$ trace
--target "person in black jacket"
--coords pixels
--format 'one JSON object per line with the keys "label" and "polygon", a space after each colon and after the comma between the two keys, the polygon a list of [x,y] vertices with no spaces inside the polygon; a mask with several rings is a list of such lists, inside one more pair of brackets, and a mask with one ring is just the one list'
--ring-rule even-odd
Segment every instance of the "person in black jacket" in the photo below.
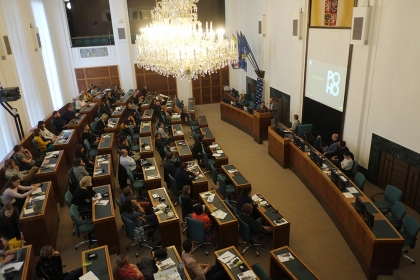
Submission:
{"label": "person in black jacket", "polygon": [[46,280],[75,280],[80,278],[83,274],[82,268],[72,269],[68,270],[67,272],[63,272],[62,264],[62,260],[60,255],[58,251],[55,251],[53,247],[49,245],[47,245],[42,248],[40,252],[40,256],[38,262],[36,266],[36,271],[38,276]]}
{"label": "person in black jacket", "polygon": [[100,135],[104,133],[104,130],[107,124],[108,120],[108,115],[106,114],[102,114],[100,118],[97,123],[96,130],[95,132]]}
{"label": "person in black jacket", "polygon": [[242,212],[239,216],[240,219],[249,226],[250,230],[250,235],[252,236],[259,235],[264,233],[268,233],[272,231],[272,228],[269,226],[264,226],[259,222],[253,218],[252,219],[251,215],[253,208],[252,204],[248,203],[245,203],[241,208],[241,212]]}
{"label": "person in black jacket", "polygon": [[75,158],[79,158],[82,159],[82,160],[85,165],[85,167],[89,172],[93,170],[94,164],[94,162],[90,161],[86,155],[85,150],[83,145],[79,144],[77,144],[75,148]]}
{"label": "person in black jacket", "polygon": [[91,210],[92,208],[92,197],[96,197],[97,196],[95,191],[93,190],[92,185],[92,179],[90,176],[86,176],[82,178],[80,182],[80,186],[75,191],[71,202],[77,206],[78,206],[80,212],[80,209],[87,210]]}
{"label": "person in black jacket", "polygon": [[68,122],[67,122],[63,119],[62,119],[59,111],[54,111],[52,114],[54,118],[52,122],[55,128],[57,134],[62,132],[67,126]]}
{"label": "person in black jacket", "polygon": [[175,174],[177,170],[177,168],[174,163],[173,161],[175,157],[174,153],[172,152],[168,152],[167,155],[167,159],[168,159],[165,163],[165,167],[169,173],[173,178],[175,178]]}
{"label": "person in black jacket", "polygon": [[192,186],[192,180],[194,180],[196,176],[191,172],[187,171],[187,163],[182,163],[181,165],[176,172],[174,177],[178,185],[178,186],[182,186],[189,185],[191,188]]}
{"label": "person in black jacket", "polygon": [[111,117],[112,112],[113,111],[109,109],[109,108],[105,102],[101,102],[99,110],[99,112],[101,115],[106,114],[109,116],[107,117]]}
{"label": "person in black jacket", "polygon": [[96,148],[99,142],[99,138],[93,135],[88,124],[85,124],[84,129],[82,133],[82,144],[83,144],[85,139],[87,139],[91,147]]}
{"label": "person in black jacket", "polygon": [[63,113],[61,117],[66,123],[67,124],[74,118],[80,115],[76,111],[75,113],[73,105],[71,103],[67,106],[67,110]]}
{"label": "person in black jacket", "polygon": [[183,207],[185,212],[184,214],[187,215],[194,213],[194,206],[198,204],[199,203],[194,203],[190,196],[191,188],[189,185],[185,185],[182,189],[182,194],[181,198],[182,206]]}
{"label": "person in black jacket", "polygon": [[11,204],[5,204],[1,210],[0,213],[0,232],[3,237],[4,238],[8,241],[9,241],[14,238],[16,238],[16,240],[23,240],[24,236],[19,221],[19,212],[17,208],[13,207],[13,205]]}

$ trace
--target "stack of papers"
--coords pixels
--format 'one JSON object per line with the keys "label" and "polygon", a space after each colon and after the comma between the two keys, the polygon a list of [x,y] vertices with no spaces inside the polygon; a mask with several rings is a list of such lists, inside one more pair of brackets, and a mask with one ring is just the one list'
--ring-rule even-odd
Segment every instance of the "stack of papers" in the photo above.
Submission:
{"label": "stack of papers", "polygon": [[220,145],[216,144],[211,144],[213,145],[209,145],[209,148],[213,149],[218,147]]}
{"label": "stack of papers", "polygon": [[280,225],[288,223],[284,218],[281,218],[279,221],[275,220],[273,221],[276,225]]}
{"label": "stack of papers", "polygon": [[142,125],[143,127],[150,126],[150,122],[142,122]]}
{"label": "stack of papers", "polygon": [[222,254],[222,255],[218,257],[218,260],[222,262],[223,263],[227,264],[230,261],[235,257],[235,255],[228,251],[226,251],[226,252]]}
{"label": "stack of papers", "polygon": [[150,175],[146,177],[148,178],[146,179],[156,179],[160,177],[157,175]]}
{"label": "stack of papers", "polygon": [[32,192],[32,195],[34,195],[43,191],[41,189],[39,186],[35,191]]}
{"label": "stack of papers", "polygon": [[150,146],[146,146],[143,148],[147,151],[151,150],[150,149]]}
{"label": "stack of papers", "polygon": [[106,134],[101,136],[103,137],[101,138],[105,139],[110,137],[110,135]]}
{"label": "stack of papers", "polygon": [[101,162],[104,161],[106,160],[104,158],[100,158],[98,159],[97,160],[99,164]]}
{"label": "stack of papers", "polygon": [[148,166],[150,167],[146,167],[145,170],[155,170],[155,166]]}
{"label": "stack of papers", "polygon": [[183,279],[180,276],[176,267],[168,269],[156,273],[153,275],[155,280],[163,279],[168,280],[166,279],[181,280]]}
{"label": "stack of papers", "polygon": [[99,171],[94,172],[94,175],[98,175],[103,173],[102,172],[101,170]]}
{"label": "stack of papers", "polygon": [[157,266],[159,270],[165,270],[175,265],[175,262],[170,258],[168,258],[160,262],[157,262],[156,265]]}
{"label": "stack of papers", "polygon": [[202,193],[201,196],[201,197],[205,197],[209,196],[213,194],[212,192],[204,192],[206,193]]}
{"label": "stack of papers", "polygon": [[343,194],[346,198],[350,198],[354,197],[352,193],[350,192],[344,192]]}
{"label": "stack of papers", "polygon": [[352,187],[348,187],[347,190],[351,193],[359,193],[356,188]]}
{"label": "stack of papers", "polygon": [[109,200],[97,200],[97,201],[94,205],[106,206],[108,204]]}
{"label": "stack of papers", "polygon": [[220,154],[224,153],[223,150],[218,150],[216,151],[219,155]]}
{"label": "stack of papers", "polygon": [[212,156],[215,157],[219,157],[222,155],[218,153],[213,153]]}
{"label": "stack of papers", "polygon": [[40,201],[45,199],[45,195],[39,195],[41,196],[36,196],[34,200],[35,201]]}
{"label": "stack of papers", "polygon": [[219,209],[219,210],[216,211],[211,214],[213,216],[216,218],[220,219],[224,219],[226,217],[227,213],[226,213]]}
{"label": "stack of papers", "polygon": [[178,135],[182,135],[183,133],[180,129],[179,131],[175,131],[175,134]]}
{"label": "stack of papers", "polygon": [[211,195],[207,197],[207,202],[213,202],[215,195],[216,194],[211,194]]}
{"label": "stack of papers", "polygon": [[112,124],[108,124],[107,127],[112,128],[114,128],[114,125]]}
{"label": "stack of papers", "polygon": [[257,279],[257,278],[253,271],[252,270],[248,270],[248,271],[241,273],[238,274],[238,278],[241,280],[252,280]]}
{"label": "stack of papers", "polygon": [[79,280],[99,280],[98,276],[97,278],[96,275],[91,271],[89,271],[89,272],[80,277],[79,276]]}
{"label": "stack of papers", "polygon": [[290,260],[292,260],[295,258],[289,253],[282,253],[284,254],[277,255],[278,259],[282,262],[286,262]]}

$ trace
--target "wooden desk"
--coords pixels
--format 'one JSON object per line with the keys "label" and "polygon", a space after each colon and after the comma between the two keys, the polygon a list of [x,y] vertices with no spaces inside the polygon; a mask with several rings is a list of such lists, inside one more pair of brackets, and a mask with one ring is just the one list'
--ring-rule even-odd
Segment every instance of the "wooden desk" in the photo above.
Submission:
{"label": "wooden desk", "polygon": [[74,150],[75,146],[79,143],[76,135],[76,131],[74,129],[68,130],[67,129],[62,131],[59,135],[57,139],[53,144],[54,148],[54,150],[58,151],[59,150],[63,150],[64,152],[65,159],[68,166],[72,166],[73,164],[74,154]]}
{"label": "wooden desk", "polygon": [[[157,258],[157,261],[160,262],[165,260],[169,258],[171,258],[175,264],[167,269],[172,268],[177,268],[179,274],[180,271],[179,266],[181,259],[181,258],[175,246],[170,246],[166,248],[167,256],[162,258]],[[184,267],[184,271],[185,279],[191,280],[191,278],[185,266]],[[154,252],[153,250],[152,255],[155,258]]]}
{"label": "wooden desk", "polygon": [[171,124],[173,125],[176,124],[180,124],[182,123],[181,116],[180,114],[174,115],[176,114],[172,114],[171,120]]}
{"label": "wooden desk", "polygon": [[[228,158],[227,156],[224,152],[219,155],[221,156],[216,157],[215,155],[214,159],[216,160],[216,165],[215,167],[218,173],[221,172],[221,166],[223,165],[227,165],[228,163]],[[217,144],[214,144],[209,146],[210,151],[213,153],[217,153],[218,150],[223,150],[221,146]],[[214,146],[214,148],[213,149],[213,145],[216,145],[218,146]]]}
{"label": "wooden desk", "polygon": [[121,118],[126,117],[126,106],[118,106],[120,107],[115,107],[115,109],[111,115],[112,118]]}
{"label": "wooden desk", "polygon": [[98,247],[93,249],[82,251],[81,256],[82,254],[82,264],[88,260],[87,255],[93,253],[97,253],[97,258],[92,260],[92,265],[83,268],[83,275],[91,271],[101,280],[114,280],[113,273],[113,267],[111,263],[108,250],[108,246],[104,246]]}
{"label": "wooden desk", "polygon": [[277,133],[276,133],[274,128],[269,126],[268,131],[268,154],[283,168],[289,168],[290,166],[290,147],[291,139],[289,138],[284,138]]}
{"label": "wooden desk", "polygon": [[[107,245],[111,254],[120,254],[120,249],[119,238],[115,238],[119,235],[118,234],[115,217],[114,209],[113,205],[114,205],[112,193],[110,184],[102,186],[94,187],[95,192],[102,195],[103,200],[110,200],[105,206],[95,204],[95,202],[92,202],[92,219],[94,226],[95,230],[96,238],[98,242],[98,246],[102,246]],[[103,196],[108,192],[108,198]]]}
{"label": "wooden desk", "polygon": [[[291,169],[302,181],[318,200],[324,208],[347,242],[358,260],[368,279],[376,279],[377,275],[392,274],[394,269],[399,267],[403,242],[403,238],[373,204],[369,203],[371,210],[376,212],[374,226],[372,229],[365,223],[363,219],[356,211],[352,203],[355,198],[347,199],[324,172],[312,161],[306,152],[302,152],[295,144],[289,144]],[[359,191],[358,195],[364,201],[368,202],[369,198]],[[349,186],[358,189],[349,179]]]}
{"label": "wooden desk", "polygon": [[199,195],[200,193],[208,191],[208,181],[204,173],[195,161],[189,161],[185,163],[189,164],[188,165],[187,170],[194,173],[197,177],[192,181],[193,185],[192,187],[192,191],[194,198],[194,200],[199,201]]}
{"label": "wooden desk", "polygon": [[[260,214],[273,230],[272,233],[272,247],[273,249],[289,245],[290,233],[290,227],[291,225],[289,221],[280,213],[278,211],[265,197],[260,194],[255,195],[259,197],[258,200],[262,201],[266,201],[270,205],[269,207],[263,206],[258,206],[257,209],[258,213]],[[283,219],[287,222],[279,225],[274,222],[277,219]]]}
{"label": "wooden desk", "polygon": [[64,205],[64,196],[68,189],[68,172],[67,165],[64,158],[64,151],[60,150],[57,158],[53,157],[48,159],[45,158],[41,166],[55,164],[55,166],[43,169],[40,168],[36,176],[39,182],[46,182],[50,181],[53,187],[56,200],[62,208]]}
{"label": "wooden desk", "polygon": [[[279,279],[283,277],[287,277],[287,279],[303,279],[307,280],[316,279],[321,279],[309,268],[308,268],[304,262],[287,246],[286,246],[270,251],[270,255],[269,272],[271,279]],[[289,253],[295,258],[285,262],[281,262],[277,256],[281,254],[286,254]]]}
{"label": "wooden desk", "polygon": [[[36,271],[36,266],[37,260],[35,259],[33,246],[32,248],[31,244],[26,246],[23,246],[22,249],[21,257],[20,261],[23,261],[24,263],[21,268],[18,272],[13,272],[14,277],[9,279],[18,280],[22,280],[35,279]],[[3,266],[7,269],[8,265],[9,264],[7,264]],[[16,252],[17,249],[12,250]],[[3,279],[3,275],[2,274],[1,279]]]}
{"label": "wooden desk", "polygon": [[200,130],[204,137],[203,140],[203,142],[209,144],[209,145],[215,142],[215,138],[208,127],[201,127]]}
{"label": "wooden desk", "polygon": [[87,107],[82,108],[79,112],[81,114],[85,114],[87,117],[87,121],[89,124],[93,122],[95,119],[97,115],[97,111],[99,107],[98,106],[96,103],[91,103],[93,104]]}
{"label": "wooden desk", "polygon": [[67,127],[68,130],[73,129],[75,129],[75,133],[77,138],[77,143],[82,143],[82,133],[86,124],[88,124],[87,120],[87,116],[85,114],[81,114],[80,117],[72,119],[68,124]]}
{"label": "wooden desk", "polygon": [[198,123],[200,128],[204,127],[208,127],[208,125],[207,120],[205,116],[199,116],[197,117]]}
{"label": "wooden desk", "polygon": [[[219,236],[220,244],[219,243],[220,248],[225,248],[231,246],[238,246],[238,221],[233,213],[229,209],[224,202],[220,197],[216,191],[212,190],[199,194],[202,202],[206,207],[210,214],[219,209],[228,214],[224,219],[215,218],[212,216],[210,216],[217,231]],[[211,203],[207,201],[208,196],[214,194],[216,195]]]}
{"label": "wooden desk", "polygon": [[249,113],[243,110],[237,108],[229,104],[222,102],[220,104],[221,119],[226,122],[240,129],[251,136],[257,143],[262,144],[263,141],[268,139],[268,128],[271,124],[271,113],[260,113],[255,110],[253,114],[249,114]]}
{"label": "wooden desk", "polygon": [[181,124],[174,124],[176,125],[172,125],[172,133],[174,140],[183,140],[184,138],[184,134],[183,129]]}
{"label": "wooden desk", "polygon": [[[115,191],[115,187],[113,177],[117,176],[115,171],[114,173],[111,154],[106,154],[108,155],[99,155],[95,157],[93,178],[94,180],[95,186],[99,186],[109,184],[110,182],[112,191],[112,193],[114,197]],[[95,174],[99,171],[102,172],[99,174]],[[101,163],[103,162],[104,164]]]}
{"label": "wooden desk", "polygon": [[142,121],[140,127],[140,135],[141,137],[146,136],[152,136],[152,133],[153,129],[151,121]]}
{"label": "wooden desk", "polygon": [[146,110],[151,108],[152,101],[154,97],[154,95],[150,93],[145,97],[145,98],[143,102],[140,107],[142,113]]}
{"label": "wooden desk", "polygon": [[[223,171],[226,175],[232,182],[233,184],[236,188],[236,197],[239,198],[243,188],[247,186],[251,186],[251,182],[250,184],[236,169],[234,165],[223,165],[222,168]],[[229,170],[236,170],[235,172],[231,173],[230,174]]]}
{"label": "wooden desk", "polygon": [[158,165],[156,163],[155,158],[148,158],[144,159],[146,160],[152,165],[146,168],[143,165],[142,167],[144,178],[146,189],[149,190],[160,188],[162,187],[161,184],[161,177],[159,171]]}
{"label": "wooden desk", "polygon": [[133,89],[130,89],[123,97],[118,100],[117,99],[116,105],[119,106],[127,106],[128,102],[129,104],[131,100],[133,95],[134,91]]}
{"label": "wooden desk", "polygon": [[190,161],[194,158],[192,158],[192,153],[189,147],[187,142],[183,139],[184,140],[177,140],[175,141],[175,145],[177,149],[178,154],[181,162],[185,162]]}
{"label": "wooden desk", "polygon": [[115,138],[117,136],[120,130],[120,126],[122,121],[122,118],[118,118],[112,117],[113,118],[109,118],[108,123],[104,129],[104,133],[113,133]]}
{"label": "wooden desk", "polygon": [[97,108],[100,108],[100,106],[104,99],[106,95],[105,93],[101,93],[97,95],[92,99],[92,102],[97,104]]}
{"label": "wooden desk", "polygon": [[142,120],[143,121],[151,121],[149,122],[154,123],[155,120],[154,111],[153,109],[147,109],[143,111]]}
{"label": "wooden desk", "polygon": [[175,104],[176,96],[177,95],[169,95],[169,97],[167,101],[166,102],[165,106],[166,106],[169,113],[172,113],[173,105]]}
{"label": "wooden desk", "polygon": [[116,166],[118,157],[117,152],[115,145],[114,133],[104,133],[106,134],[102,134],[99,142],[97,150],[98,150],[98,155],[104,155],[111,154],[111,159],[114,164],[114,170],[117,170],[117,166]]}
{"label": "wooden desk", "polygon": [[193,120],[194,118],[195,120],[195,99],[193,98],[189,98],[188,101],[187,114],[190,114]]}
{"label": "wooden desk", "polygon": [[[149,158],[154,157],[154,154],[153,143],[150,135],[145,137],[141,137],[139,138],[140,150],[140,154],[141,158]],[[142,144],[146,144],[144,146],[140,145]]]}
{"label": "wooden desk", "polygon": [[[225,248],[214,252],[216,260],[223,268],[226,272],[229,275],[230,279],[239,279],[238,274],[242,273],[238,265],[230,269],[227,265],[222,262],[218,260],[218,257],[225,253],[227,251],[228,251],[234,255],[242,261],[244,266],[248,269],[246,270],[252,270],[252,268],[234,246],[230,246],[232,247]],[[255,279],[259,279],[257,276]]]}
{"label": "wooden desk", "polygon": [[168,218],[168,214],[164,213],[157,215],[161,231],[161,238],[163,247],[167,247],[173,245],[180,251],[181,249],[181,231],[179,219],[178,215],[165,189],[163,188],[159,188],[157,189],[149,190],[148,192],[149,198],[153,206],[156,206],[162,203],[158,198],[154,199],[152,195],[154,194],[158,194],[160,198],[165,198],[165,201],[163,201],[166,205],[170,205],[170,207],[174,214],[174,218]]}
{"label": "wooden desk", "polygon": [[57,239],[59,222],[60,222],[56,199],[54,193],[53,187],[51,186],[51,182],[44,182],[40,184],[41,191],[45,193],[45,198],[42,200],[37,200],[38,197],[43,196],[37,194],[33,196],[27,196],[23,209],[28,209],[33,207],[31,201],[38,206],[38,213],[33,212],[26,215],[23,210],[20,214],[19,222],[25,235],[25,241],[32,246],[37,256],[44,245],[49,244],[55,248]]}

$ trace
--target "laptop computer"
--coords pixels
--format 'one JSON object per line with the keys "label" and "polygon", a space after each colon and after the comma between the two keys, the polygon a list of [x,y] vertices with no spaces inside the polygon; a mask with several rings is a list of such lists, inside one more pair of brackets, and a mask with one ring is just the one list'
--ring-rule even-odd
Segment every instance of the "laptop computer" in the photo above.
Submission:
{"label": "laptop computer", "polygon": [[21,240],[20,244],[20,248],[18,249],[13,252],[14,254],[14,260],[11,262],[19,262],[21,258],[22,252],[23,240]]}

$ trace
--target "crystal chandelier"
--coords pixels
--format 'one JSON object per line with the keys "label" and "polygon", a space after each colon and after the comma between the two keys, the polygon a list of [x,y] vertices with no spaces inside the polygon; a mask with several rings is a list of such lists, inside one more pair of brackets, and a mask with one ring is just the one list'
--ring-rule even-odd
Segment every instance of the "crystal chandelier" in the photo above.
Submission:
{"label": "crystal chandelier", "polygon": [[147,70],[151,70],[165,76],[179,77],[182,79],[197,79],[199,75],[211,74],[215,72],[219,69],[238,61],[238,54],[234,42],[224,38],[224,30],[213,31],[211,21],[209,26],[207,22],[204,30],[200,21],[198,21],[196,0],[161,0],[151,12],[152,23],[141,30],[141,34],[137,35],[136,44],[139,53],[137,64],[139,68],[143,67]]}

